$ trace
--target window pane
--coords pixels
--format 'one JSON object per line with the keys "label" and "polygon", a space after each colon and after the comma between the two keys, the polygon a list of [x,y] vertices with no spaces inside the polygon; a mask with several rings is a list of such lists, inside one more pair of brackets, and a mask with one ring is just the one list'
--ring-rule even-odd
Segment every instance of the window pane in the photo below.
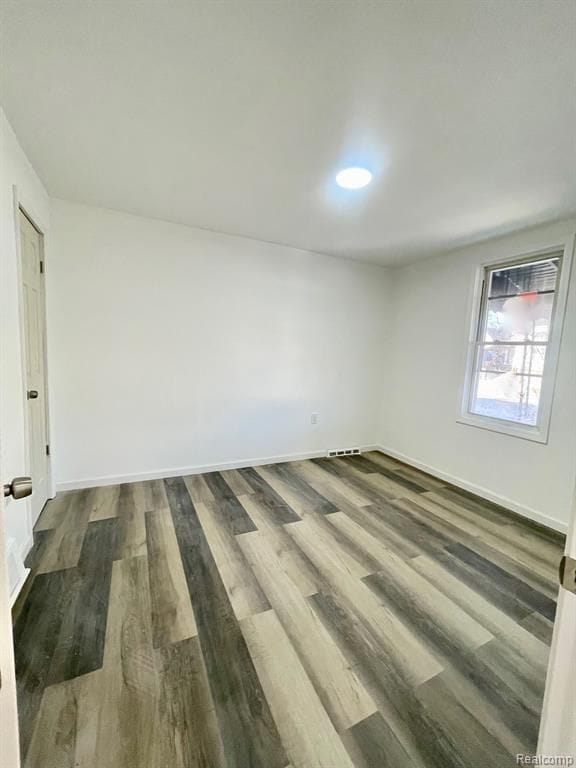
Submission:
{"label": "window pane", "polygon": [[514,296],[529,293],[555,290],[558,275],[559,257],[553,257],[548,260],[537,262],[512,266],[491,271],[490,275],[488,297]]}
{"label": "window pane", "polygon": [[477,328],[476,347],[467,407],[472,414],[533,426],[540,424],[539,413],[542,386],[544,379],[548,343],[551,337],[553,316],[555,311],[555,295],[558,285],[562,253],[556,252],[501,267],[487,267],[485,271],[485,288],[482,293],[482,304]]}
{"label": "window pane", "polygon": [[495,341],[503,342],[510,341],[548,341],[554,300],[554,294],[527,293],[505,298],[488,298],[485,316],[485,325],[482,340],[486,342]]}
{"label": "window pane", "polygon": [[503,374],[488,372],[480,372],[477,376],[476,386],[471,405],[471,412],[476,414],[520,423],[533,426],[537,424],[538,411],[541,389],[542,377],[533,377],[516,374]]}
{"label": "window pane", "polygon": [[479,347],[477,366],[477,370],[505,374],[531,376],[543,376],[546,349],[545,345],[495,345],[486,344]]}

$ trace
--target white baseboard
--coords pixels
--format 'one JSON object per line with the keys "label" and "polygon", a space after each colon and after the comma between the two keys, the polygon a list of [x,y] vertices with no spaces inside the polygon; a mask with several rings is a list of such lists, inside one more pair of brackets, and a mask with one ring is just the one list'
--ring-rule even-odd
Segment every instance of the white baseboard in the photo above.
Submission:
{"label": "white baseboard", "polygon": [[25,568],[19,580],[12,590],[10,595],[9,602],[9,606],[11,610],[19,595],[31,572],[31,568]]}
{"label": "white baseboard", "polygon": [[[230,461],[215,464],[161,469],[139,473],[123,475],[112,475],[57,482],[56,487],[57,492],[110,485],[190,475],[230,469],[234,469],[323,457],[327,456],[327,449],[323,450],[299,453]],[[372,445],[361,447],[361,451],[377,450],[377,446]]]}
{"label": "white baseboard", "polygon": [[20,548],[14,538],[8,539],[6,550],[6,556],[9,586],[10,595],[9,600],[10,607],[12,607],[16,600],[30,573],[30,569],[25,567],[24,561],[32,545],[33,540],[31,536]]}
{"label": "white baseboard", "polygon": [[513,500],[495,493],[487,489],[445,472],[437,468],[419,461],[393,449],[380,445],[375,448],[381,452],[448,482],[463,489],[508,509],[517,514],[561,533],[567,533],[568,524],[550,517],[534,509],[518,503]]}
{"label": "white baseboard", "polygon": [[20,549],[21,557],[24,562],[30,552],[33,546],[34,542],[33,534],[31,534],[27,540],[23,544]]}

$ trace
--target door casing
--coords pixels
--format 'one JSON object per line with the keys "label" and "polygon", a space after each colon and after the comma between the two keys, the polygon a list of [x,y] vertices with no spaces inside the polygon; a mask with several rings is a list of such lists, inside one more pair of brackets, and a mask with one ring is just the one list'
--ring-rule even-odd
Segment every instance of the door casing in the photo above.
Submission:
{"label": "door casing", "polygon": [[[25,460],[26,464],[24,471],[26,475],[31,475],[32,463],[32,442],[30,432],[31,428],[26,391],[27,376],[26,365],[26,314],[24,309],[22,254],[20,238],[20,215],[24,215],[40,236],[41,257],[44,265],[44,277],[42,281],[41,322],[43,329],[43,350],[44,384],[42,395],[44,399],[46,440],[49,446],[51,442],[50,415],[50,407],[48,383],[48,361],[46,307],[46,260],[45,233],[34,214],[20,198],[17,187],[14,185],[14,229],[16,238],[17,252],[19,321],[20,325],[22,388],[22,398],[24,421]],[[55,494],[52,466],[52,455],[46,455],[46,463],[48,498],[53,498]],[[29,540],[24,547],[23,556],[32,545],[32,535],[33,527],[36,521],[33,517],[31,500],[27,500],[27,513],[29,524]]]}

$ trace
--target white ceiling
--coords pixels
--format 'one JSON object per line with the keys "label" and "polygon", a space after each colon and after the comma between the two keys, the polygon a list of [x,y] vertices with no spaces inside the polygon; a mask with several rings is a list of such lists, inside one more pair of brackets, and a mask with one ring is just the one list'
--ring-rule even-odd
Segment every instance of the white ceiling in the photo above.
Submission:
{"label": "white ceiling", "polygon": [[[389,263],[417,258],[481,238],[576,212],[576,3],[566,0],[409,0],[393,2],[293,0],[201,2],[2,0],[0,7],[2,56],[0,100],[27,154],[52,195],[143,215],[338,255]],[[345,192],[335,187],[336,170],[349,164],[367,164],[376,178],[364,191]]]}

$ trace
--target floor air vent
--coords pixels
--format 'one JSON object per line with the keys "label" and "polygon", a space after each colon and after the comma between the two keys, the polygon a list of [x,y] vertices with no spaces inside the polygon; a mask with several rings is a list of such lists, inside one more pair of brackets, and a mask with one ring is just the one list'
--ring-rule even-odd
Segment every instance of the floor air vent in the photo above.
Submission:
{"label": "floor air vent", "polygon": [[339,457],[344,456],[357,455],[361,453],[360,448],[348,448],[344,449],[337,449],[329,450],[327,456],[330,457]]}

